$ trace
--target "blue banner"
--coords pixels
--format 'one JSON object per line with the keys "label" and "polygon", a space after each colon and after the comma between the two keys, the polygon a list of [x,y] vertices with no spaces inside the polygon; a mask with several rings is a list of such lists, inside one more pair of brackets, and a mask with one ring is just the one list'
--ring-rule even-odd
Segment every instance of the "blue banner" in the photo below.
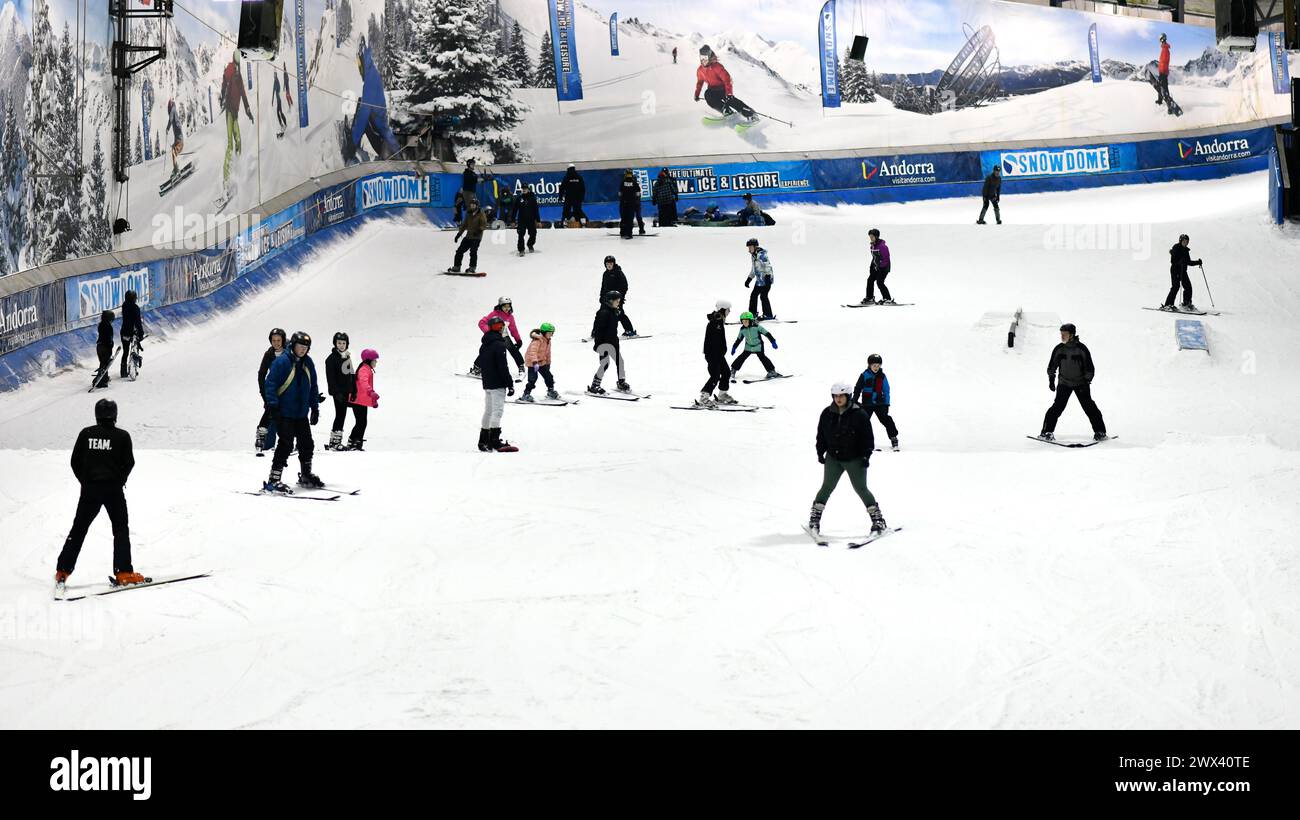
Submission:
{"label": "blue banner", "polygon": [[355,213],[361,213],[375,209],[398,207],[421,207],[442,204],[441,191],[441,178],[436,175],[408,173],[389,173],[364,178],[356,182],[355,203]]}
{"label": "blue banner", "polygon": [[912,154],[813,161],[813,185],[816,190],[829,190],[863,188],[882,188],[977,181],[982,178],[978,155],[972,152]]}
{"label": "blue banner", "polygon": [[[812,162],[807,160],[757,163],[736,163],[669,167],[669,173],[677,188],[679,197],[686,198],[721,196],[738,196],[745,193],[766,194],[785,192],[808,192],[813,190]],[[634,170],[642,189],[642,199],[651,199],[653,183],[662,166]]]}
{"label": "blue banner", "polygon": [[242,276],[302,241],[306,233],[302,201],[262,220],[258,225],[241,233],[236,240],[236,276]]}
{"label": "blue banner", "polygon": [[1004,180],[1027,179],[1062,176],[1096,175],[1139,170],[1136,144],[1127,144],[1057,148],[981,152],[982,170],[987,174],[994,167],[1001,166]]}
{"label": "blue banner", "polygon": [[335,185],[313,194],[304,203],[305,228],[308,235],[325,228],[343,222],[356,214],[356,197],[350,189],[351,184]]}
{"label": "blue banner", "polygon": [[237,272],[233,247],[225,247],[207,249],[195,253],[166,260],[163,265],[167,305],[205,296],[234,280]]}
{"label": "blue banner", "polygon": [[295,24],[297,84],[298,88],[299,124],[300,128],[307,128],[309,123],[307,76],[307,66],[305,54],[304,0],[295,0]]}
{"label": "blue banner", "polygon": [[1292,80],[1289,71],[1288,54],[1284,46],[1283,33],[1279,32],[1269,32],[1268,36],[1270,65],[1271,65],[1274,90],[1275,94],[1290,94]]}
{"label": "blue banner", "polygon": [[836,0],[826,0],[821,10],[818,29],[818,38],[820,46],[820,59],[822,104],[823,108],[838,108],[841,104],[841,98],[838,73],[838,53],[836,35]]}
{"label": "blue banner", "polygon": [[1144,169],[1214,164],[1265,155],[1272,142],[1272,129],[1258,129],[1250,132],[1239,132],[1205,137],[1147,141],[1137,144],[1139,166]]}
{"label": "blue banner", "polygon": [[0,298],[0,353],[11,351],[63,330],[66,319],[64,305],[65,290],[61,282],[50,282]]}
{"label": "blue banner", "polygon": [[609,23],[610,35],[611,56],[619,57],[618,36],[618,14],[616,12],[611,15]]}
{"label": "blue banner", "polygon": [[1098,28],[1096,23],[1092,23],[1089,29],[1088,36],[1088,43],[1091,62],[1092,80],[1095,84],[1102,82],[1101,62],[1099,51]]}
{"label": "blue banner", "polygon": [[63,280],[65,291],[65,317],[69,324],[83,324],[88,320],[97,320],[104,310],[118,311],[124,302],[126,290],[135,290],[140,310],[147,310],[162,306],[166,300],[166,288],[162,260],[123,268],[116,268],[82,275]]}
{"label": "blue banner", "polygon": [[571,101],[583,99],[582,83],[578,63],[578,54],[576,44],[576,34],[573,16],[573,0],[548,0],[553,49],[553,57],[556,79],[556,89],[557,101]]}

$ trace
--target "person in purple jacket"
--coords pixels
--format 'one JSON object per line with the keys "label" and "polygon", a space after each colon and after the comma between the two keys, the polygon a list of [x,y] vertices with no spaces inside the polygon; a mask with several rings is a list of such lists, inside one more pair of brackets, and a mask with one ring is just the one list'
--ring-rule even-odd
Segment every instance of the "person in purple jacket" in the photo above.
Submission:
{"label": "person in purple jacket", "polygon": [[[869,231],[871,256],[870,273],[865,298],[859,303],[863,305],[882,304],[895,304],[885,283],[885,279],[890,271],[891,267],[891,261],[889,249],[885,241],[881,237],[878,229],[872,227]],[[878,284],[883,299],[878,302],[874,300],[874,291]]]}

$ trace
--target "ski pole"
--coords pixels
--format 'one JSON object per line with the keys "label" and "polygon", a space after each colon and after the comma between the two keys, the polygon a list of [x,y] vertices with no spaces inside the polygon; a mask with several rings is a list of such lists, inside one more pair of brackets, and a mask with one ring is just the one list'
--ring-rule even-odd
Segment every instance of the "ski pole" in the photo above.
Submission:
{"label": "ski pole", "polygon": [[751,109],[758,115],[766,118],[786,125],[792,128],[794,125],[790,122],[776,118],[755,109]]}
{"label": "ski pole", "polygon": [[1210,298],[1212,307],[1217,307],[1214,302],[1208,283],[1208,279],[1206,276],[1203,265],[1202,263],[1199,267],[1201,268],[1204,282],[1205,282],[1207,294]]}

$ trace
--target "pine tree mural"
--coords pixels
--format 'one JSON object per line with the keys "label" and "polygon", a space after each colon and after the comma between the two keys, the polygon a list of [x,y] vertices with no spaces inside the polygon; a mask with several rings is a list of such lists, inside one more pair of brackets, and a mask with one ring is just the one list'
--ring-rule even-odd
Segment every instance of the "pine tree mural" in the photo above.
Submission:
{"label": "pine tree mural", "polygon": [[510,75],[516,79],[521,87],[533,87],[533,72],[522,30],[520,23],[516,20],[512,27],[510,47],[507,60]]}
{"label": "pine tree mural", "polygon": [[537,69],[534,75],[534,87],[543,88],[555,88],[557,80],[554,65],[552,38],[548,27],[544,32],[539,52]]}
{"label": "pine tree mural", "polygon": [[11,93],[5,97],[3,113],[3,129],[0,133],[0,143],[3,147],[0,158],[0,207],[6,215],[5,231],[0,236],[3,242],[0,252],[6,259],[9,271],[17,271],[23,268],[23,253],[27,236],[27,205],[26,194],[27,160],[13,97]]}
{"label": "pine tree mural", "polygon": [[106,170],[102,144],[97,133],[93,154],[87,177],[87,190],[83,237],[84,254],[104,253],[111,250],[111,231],[107,211]]}
{"label": "pine tree mural", "polygon": [[392,93],[392,103],[400,118],[447,123],[446,131],[458,160],[474,157],[491,162],[515,162],[522,156],[514,131],[525,109],[513,96],[518,84],[508,73],[496,51],[496,33],[482,30],[481,21],[485,19],[483,0],[416,0],[410,7],[411,38],[399,76],[399,89]]}

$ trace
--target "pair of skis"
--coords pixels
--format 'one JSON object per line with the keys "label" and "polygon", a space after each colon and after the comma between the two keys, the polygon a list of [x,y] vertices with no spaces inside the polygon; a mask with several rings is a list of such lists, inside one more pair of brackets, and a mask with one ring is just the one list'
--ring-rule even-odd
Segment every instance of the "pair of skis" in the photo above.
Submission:
{"label": "pair of skis", "polygon": [[1166,309],[1162,307],[1144,307],[1143,309],[1161,312],[1188,315],[1208,315],[1219,316],[1222,312],[1215,310],[1204,310],[1198,309],[1190,310],[1182,308]]}
{"label": "pair of skis", "polygon": [[123,585],[119,585],[114,577],[109,576],[107,588],[99,584],[68,589],[65,582],[56,583],[53,596],[55,601],[73,601],[137,589],[208,577],[212,571],[205,571],[200,573],[171,575],[155,577],[147,577],[143,583]]}
{"label": "pair of skis", "polygon": [[[631,336],[620,336],[618,341],[623,342],[632,341],[641,339],[652,338],[654,334],[638,334]],[[589,337],[585,337],[578,340],[582,343],[589,343],[593,340]]]}
{"label": "pair of skis", "polygon": [[872,302],[865,304],[860,303],[848,304],[843,304],[842,307],[849,308],[885,307],[891,307],[910,306],[916,303],[897,303],[899,302],[887,303]]}
{"label": "pair of skis", "polygon": [[[866,546],[892,533],[902,531],[902,527],[887,528],[881,532],[869,534],[864,540],[856,542],[848,542],[847,548],[856,549]],[[808,524],[803,524],[801,529],[819,546],[825,547],[830,545],[830,540],[818,530],[814,530]]]}
{"label": "pair of skis", "polygon": [[[637,394],[633,392],[625,392],[616,390],[603,393],[594,393],[589,390],[585,390],[582,394],[590,397],[624,401],[637,401],[641,399],[647,399],[651,398],[651,394]],[[579,395],[572,392],[571,395]]]}
{"label": "pair of skis", "polygon": [[360,494],[362,490],[327,486],[320,488],[307,488],[301,487],[291,488],[287,491],[270,491],[263,489],[255,491],[241,491],[242,493],[257,496],[271,496],[302,500],[334,501],[344,495],[355,496]]}

